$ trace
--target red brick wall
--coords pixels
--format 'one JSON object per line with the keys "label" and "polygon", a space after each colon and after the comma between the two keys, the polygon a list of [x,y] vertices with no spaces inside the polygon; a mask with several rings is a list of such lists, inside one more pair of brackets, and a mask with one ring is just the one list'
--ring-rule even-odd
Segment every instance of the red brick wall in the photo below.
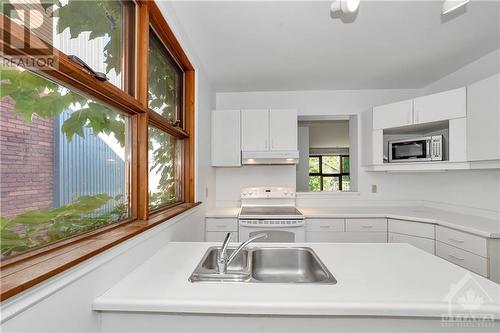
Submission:
{"label": "red brick wall", "polygon": [[53,120],[46,120],[36,117],[29,123],[25,122],[22,117],[13,115],[14,102],[6,96],[0,103],[0,215],[9,218],[27,211],[51,207],[53,203],[54,169],[54,137]]}

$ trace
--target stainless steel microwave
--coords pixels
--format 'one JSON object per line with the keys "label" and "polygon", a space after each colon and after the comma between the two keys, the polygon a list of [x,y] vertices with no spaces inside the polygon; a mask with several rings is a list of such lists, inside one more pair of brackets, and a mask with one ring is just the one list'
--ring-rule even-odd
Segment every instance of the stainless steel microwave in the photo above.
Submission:
{"label": "stainless steel microwave", "polygon": [[389,141],[388,154],[389,152],[389,162],[402,162],[425,161],[439,161],[443,160],[443,135],[437,135],[435,136],[429,136],[416,138],[397,140]]}

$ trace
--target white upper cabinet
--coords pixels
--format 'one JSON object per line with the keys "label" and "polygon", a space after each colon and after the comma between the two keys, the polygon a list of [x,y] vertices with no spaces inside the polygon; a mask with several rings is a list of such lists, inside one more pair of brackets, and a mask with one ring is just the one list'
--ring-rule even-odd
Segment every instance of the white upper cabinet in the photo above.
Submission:
{"label": "white upper cabinet", "polygon": [[212,166],[230,167],[233,166],[241,166],[240,129],[240,110],[214,110],[212,113]]}
{"label": "white upper cabinet", "polygon": [[460,88],[435,94],[424,96],[414,99],[413,118],[413,123],[418,124],[466,117],[466,87]]}
{"label": "white upper cabinet", "polygon": [[400,102],[379,106],[373,108],[373,130],[379,130],[389,128],[399,127],[404,126],[411,125],[413,121],[413,100],[406,100]]}
{"label": "white upper cabinet", "polygon": [[297,150],[297,111],[295,110],[279,109],[271,109],[269,113],[270,117],[269,120],[270,128],[270,151],[288,151]]}
{"label": "white upper cabinet", "polygon": [[269,110],[265,109],[255,109],[251,110],[241,110],[242,134],[241,151],[269,151]]}
{"label": "white upper cabinet", "polygon": [[467,129],[468,133],[467,137],[468,157],[469,161],[495,160],[500,159],[500,73],[492,76],[468,86],[467,93]]}

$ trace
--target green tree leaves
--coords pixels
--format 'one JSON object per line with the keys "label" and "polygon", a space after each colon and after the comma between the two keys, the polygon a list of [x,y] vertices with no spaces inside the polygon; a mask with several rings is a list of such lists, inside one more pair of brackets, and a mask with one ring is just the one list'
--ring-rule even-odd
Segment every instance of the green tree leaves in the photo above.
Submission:
{"label": "green tree leaves", "polygon": [[[67,205],[56,208],[51,208],[38,211],[29,211],[18,215],[10,219],[0,218],[0,250],[2,255],[7,256],[15,253],[19,253],[61,239],[98,228],[121,219],[127,215],[128,209],[127,205],[123,202],[121,196],[112,198],[106,194],[100,194],[92,196],[81,196],[71,203]],[[112,212],[100,214],[96,214],[97,210],[109,202],[111,200],[115,200],[115,208]]]}

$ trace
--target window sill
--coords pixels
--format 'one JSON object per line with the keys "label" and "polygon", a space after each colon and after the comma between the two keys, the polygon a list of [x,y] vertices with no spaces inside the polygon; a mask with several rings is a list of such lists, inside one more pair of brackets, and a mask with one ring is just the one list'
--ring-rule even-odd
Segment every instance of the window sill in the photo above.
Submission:
{"label": "window sill", "polygon": [[2,261],[1,266],[0,289],[0,301],[3,301],[76,265],[159,224],[166,222],[170,219],[195,207],[201,203],[183,203],[157,213],[148,220],[137,220],[129,222],[123,222],[113,227],[95,231],[70,239],[60,246],[53,245],[16,257]]}

